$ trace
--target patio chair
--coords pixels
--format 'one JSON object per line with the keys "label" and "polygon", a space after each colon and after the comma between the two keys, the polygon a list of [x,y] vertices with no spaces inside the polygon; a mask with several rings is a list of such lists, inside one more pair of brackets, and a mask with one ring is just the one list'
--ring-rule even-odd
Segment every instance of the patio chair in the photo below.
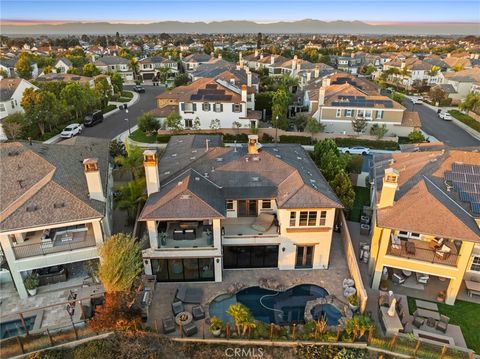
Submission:
{"label": "patio chair", "polygon": [[392,276],[392,282],[396,284],[400,284],[404,283],[406,279],[403,276],[403,275],[396,273],[395,272]]}
{"label": "patio chair", "polygon": [[183,333],[188,337],[195,335],[198,331],[198,329],[196,325],[192,322],[192,323],[187,324],[183,326]]}
{"label": "patio chair", "polygon": [[427,274],[417,272],[416,275],[416,279],[418,283],[423,284],[427,284],[429,279],[429,275]]}
{"label": "patio chair", "polygon": [[192,313],[194,320],[198,320],[206,318],[205,317],[205,312],[202,306],[200,305],[196,305],[192,307]]}
{"label": "patio chair", "polygon": [[414,318],[412,322],[412,326],[413,325],[418,329],[420,329],[423,324],[425,323],[425,319],[418,316],[416,311],[414,314]]}
{"label": "patio chair", "polygon": [[171,306],[172,306],[172,311],[174,315],[175,316],[184,311],[185,310],[184,307],[183,303],[180,301],[176,301],[178,302],[173,302]]}
{"label": "patio chair", "polygon": [[450,318],[444,315],[440,315],[440,319],[436,324],[435,328],[438,330],[444,332],[442,333],[446,333],[448,326],[448,325]]}
{"label": "patio chair", "polygon": [[175,328],[175,323],[173,317],[167,317],[162,319],[162,323],[163,329],[164,334],[166,334],[174,332],[176,327]]}

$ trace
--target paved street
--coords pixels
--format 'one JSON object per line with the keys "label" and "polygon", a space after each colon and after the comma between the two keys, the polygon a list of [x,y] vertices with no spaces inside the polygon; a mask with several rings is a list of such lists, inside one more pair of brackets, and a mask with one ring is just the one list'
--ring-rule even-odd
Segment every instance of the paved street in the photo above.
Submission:
{"label": "paved street", "polygon": [[[120,111],[104,119],[104,121],[92,127],[85,127],[81,135],[92,137],[105,138],[111,139],[128,129],[128,122],[126,121],[127,115],[124,111]],[[128,110],[128,116],[131,128],[136,125],[138,116],[147,111],[153,110],[156,105],[155,97],[162,93],[165,89],[164,87],[144,86],[146,90],[146,93],[141,93],[138,102],[130,107]],[[124,90],[132,90],[133,86],[124,86]]]}
{"label": "paved street", "polygon": [[411,101],[406,100],[403,104],[410,111],[416,111],[419,113],[421,121],[421,125],[422,130],[448,145],[455,147],[480,146],[480,141],[477,140],[464,130],[458,126],[452,121],[445,121],[439,118],[436,112],[424,105],[416,104],[418,105],[413,105]]}

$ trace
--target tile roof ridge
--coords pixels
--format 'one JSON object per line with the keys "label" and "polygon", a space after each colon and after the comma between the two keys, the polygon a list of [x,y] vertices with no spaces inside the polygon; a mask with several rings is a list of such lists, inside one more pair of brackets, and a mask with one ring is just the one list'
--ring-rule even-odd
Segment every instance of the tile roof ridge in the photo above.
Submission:
{"label": "tile roof ridge", "polygon": [[192,191],[192,190],[188,188],[188,185],[186,191],[187,191],[193,195],[194,196],[201,201],[213,211],[219,215],[219,216],[223,218],[225,217],[224,215],[220,213],[208,203],[198,195]]}

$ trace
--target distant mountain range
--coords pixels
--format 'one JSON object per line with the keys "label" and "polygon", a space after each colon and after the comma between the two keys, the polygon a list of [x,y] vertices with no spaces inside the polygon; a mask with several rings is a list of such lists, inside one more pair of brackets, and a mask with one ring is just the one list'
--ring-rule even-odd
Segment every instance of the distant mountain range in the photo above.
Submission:
{"label": "distant mountain range", "polygon": [[299,21],[283,22],[261,23],[250,21],[229,21],[197,22],[166,21],[144,24],[145,23],[135,24],[100,22],[74,22],[54,25],[50,24],[20,25],[5,23],[1,26],[2,35],[34,35],[45,34],[49,35],[82,34],[113,34],[117,31],[124,34],[165,33],[255,33],[259,32],[268,33],[303,33],[348,34],[423,35],[479,35],[479,27],[478,23],[397,23],[376,25],[358,21],[333,21],[329,22],[318,20],[307,19]]}

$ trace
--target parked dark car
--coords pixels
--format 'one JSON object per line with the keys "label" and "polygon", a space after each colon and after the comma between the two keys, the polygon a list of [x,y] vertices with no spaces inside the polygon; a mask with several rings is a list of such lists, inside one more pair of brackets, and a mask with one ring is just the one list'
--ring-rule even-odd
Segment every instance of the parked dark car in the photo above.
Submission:
{"label": "parked dark car", "polygon": [[145,89],[144,87],[139,85],[135,85],[133,88],[134,91],[138,93],[145,93]]}
{"label": "parked dark car", "polygon": [[103,115],[102,111],[98,110],[94,110],[94,111],[86,115],[84,121],[84,125],[87,127],[93,126],[103,121]]}

